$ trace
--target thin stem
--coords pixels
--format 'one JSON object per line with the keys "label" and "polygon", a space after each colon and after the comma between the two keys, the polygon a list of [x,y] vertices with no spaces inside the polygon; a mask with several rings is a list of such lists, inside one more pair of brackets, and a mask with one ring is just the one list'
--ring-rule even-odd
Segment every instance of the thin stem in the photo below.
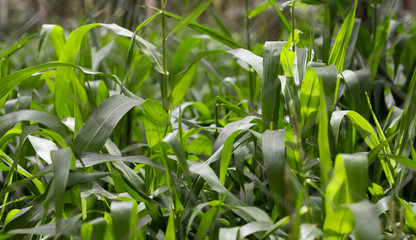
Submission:
{"label": "thin stem", "polygon": [[168,76],[167,67],[167,55],[166,38],[166,34],[165,13],[165,8],[167,0],[162,0],[161,4],[162,4],[162,54],[163,60],[162,67],[163,69],[161,86],[162,98],[162,104],[165,110],[169,109],[168,108],[167,97],[167,80]]}
{"label": "thin stem", "polygon": [[[245,9],[246,13],[245,14],[246,30],[247,48],[249,50],[251,50],[250,30],[249,11],[248,0],[245,0]],[[247,78],[248,76],[249,83],[250,97],[250,101],[253,102],[254,96],[253,77],[253,75],[250,66],[248,73]]]}
{"label": "thin stem", "polygon": [[182,115],[181,104],[179,104],[179,112],[178,125],[179,139],[182,145],[182,142],[183,134],[182,131],[183,131],[182,124]]}
{"label": "thin stem", "polygon": [[246,33],[247,45],[247,49],[250,50],[251,50],[251,45],[250,34],[249,27],[250,29],[249,15],[248,17],[249,13],[248,0],[245,0],[245,7],[246,15],[245,13],[246,20],[245,18],[246,22]]}
{"label": "thin stem", "polygon": [[294,19],[295,11],[295,0],[292,4],[292,12],[291,16],[292,34],[292,50],[295,51],[295,17]]}

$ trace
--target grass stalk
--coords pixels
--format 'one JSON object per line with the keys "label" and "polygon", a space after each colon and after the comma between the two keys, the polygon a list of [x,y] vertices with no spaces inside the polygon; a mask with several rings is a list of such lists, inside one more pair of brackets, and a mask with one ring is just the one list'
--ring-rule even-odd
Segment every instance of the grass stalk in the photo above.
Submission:
{"label": "grass stalk", "polygon": [[[250,52],[251,50],[251,45],[250,26],[249,11],[249,7],[248,0],[245,0],[245,21],[247,48]],[[247,75],[249,82],[250,100],[251,104],[253,102],[254,98],[254,92],[255,92],[253,79],[252,68],[250,67],[248,72]]]}
{"label": "grass stalk", "polygon": [[292,51],[295,51],[295,0],[292,4],[291,22],[292,28],[291,27],[292,35]]}
{"label": "grass stalk", "polygon": [[[147,15],[156,9],[156,13],[141,23],[133,34],[130,30],[136,17],[135,1],[127,0],[117,24],[85,24],[68,35],[62,27],[50,23],[42,27],[37,54],[33,54],[34,43],[24,38],[12,45],[0,41],[0,168],[3,179],[0,197],[0,234],[19,234],[12,239],[70,238],[73,233],[85,239],[102,239],[107,233],[115,238],[137,239],[154,238],[179,239],[229,238],[266,239],[277,237],[297,239],[306,235],[312,239],[340,238],[379,239],[383,236],[395,239],[411,239],[416,231],[416,225],[411,222],[416,216],[411,208],[416,201],[414,176],[416,153],[414,149],[416,121],[414,95],[416,54],[411,50],[416,28],[396,18],[404,12],[389,9],[388,1],[362,3],[369,8],[356,11],[363,24],[353,29],[355,15],[342,20],[350,4],[331,0],[321,0],[322,5],[306,9],[309,1],[287,1],[278,8],[275,0],[264,0],[256,6],[251,1],[173,0],[156,0],[145,10]],[[259,21],[270,24],[267,12],[271,5],[275,10],[281,35],[272,42],[257,41]],[[372,61],[372,44],[386,52],[378,68],[362,69]],[[399,29],[377,37],[377,28],[387,30],[388,24],[379,24],[385,14],[390,14],[384,23],[397,20]],[[236,19],[218,13],[226,7],[246,9]],[[82,0],[85,15],[93,22],[103,20]],[[295,28],[306,33],[296,46]],[[208,8],[217,26],[206,20]],[[226,24],[238,28],[238,32],[230,34]],[[238,25],[225,22],[239,19],[245,22]],[[381,79],[372,85],[371,73]],[[252,54],[261,50],[263,43],[263,58]],[[91,29],[99,26],[106,30],[99,33]],[[240,67],[242,61],[250,65],[250,69]],[[288,51],[283,41],[292,41]],[[324,28],[315,31],[314,23]],[[174,43],[167,39],[175,33]],[[175,101],[176,92],[184,93]],[[59,98],[68,92],[68,99]],[[311,18],[310,10],[318,12]],[[371,102],[369,96],[381,101]],[[380,203],[388,206],[379,210]],[[339,34],[333,33],[340,26]],[[185,44],[175,47],[182,40]],[[348,70],[342,67],[348,62]]]}
{"label": "grass stalk", "polygon": [[162,20],[162,24],[161,22],[162,28],[162,59],[163,57],[162,64],[162,71],[163,69],[161,85],[162,100],[162,104],[165,110],[169,109],[168,108],[167,93],[167,81],[168,77],[167,66],[167,59],[166,32],[166,23],[165,19],[166,19],[165,13],[165,9],[167,1],[168,0],[162,0],[161,2]]}

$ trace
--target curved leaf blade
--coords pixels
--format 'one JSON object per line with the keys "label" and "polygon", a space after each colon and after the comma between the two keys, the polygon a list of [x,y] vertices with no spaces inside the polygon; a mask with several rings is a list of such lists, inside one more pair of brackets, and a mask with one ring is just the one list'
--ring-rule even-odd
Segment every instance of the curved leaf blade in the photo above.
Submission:
{"label": "curved leaf blade", "polygon": [[137,100],[121,95],[114,95],[103,102],[91,115],[87,120],[74,141],[74,148],[77,153],[100,151],[103,146],[118,122],[129,110],[135,106],[139,106],[145,102],[141,100]]}

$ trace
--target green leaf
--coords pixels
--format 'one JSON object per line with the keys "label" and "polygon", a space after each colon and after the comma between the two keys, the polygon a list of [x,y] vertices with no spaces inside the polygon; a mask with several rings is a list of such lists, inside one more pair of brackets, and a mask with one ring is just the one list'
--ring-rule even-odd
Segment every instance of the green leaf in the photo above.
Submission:
{"label": "green leaf", "polygon": [[175,231],[175,227],[174,214],[172,209],[171,208],[169,216],[168,225],[166,230],[165,237],[164,239],[171,240],[171,239],[174,240],[176,239]]}
{"label": "green leaf", "polygon": [[264,167],[268,178],[271,195],[278,209],[280,216],[285,216],[286,212],[287,214],[286,204],[292,204],[286,202],[287,195],[289,194],[290,190],[286,188],[287,183],[285,179],[288,179],[289,170],[286,162],[285,145],[285,130],[281,130],[275,131],[266,130],[263,134],[262,141],[262,147],[264,162]]}
{"label": "green leaf", "polygon": [[30,121],[37,122],[44,125],[53,130],[59,134],[66,139],[67,143],[71,143],[70,132],[66,126],[55,116],[51,114],[45,112],[34,110],[19,110],[21,111],[14,112],[4,115],[0,117],[0,135],[2,136],[15,125],[22,121]]}
{"label": "green leaf", "polygon": [[144,123],[147,142],[149,147],[151,148],[155,146],[162,141],[165,136],[168,132],[169,124],[169,120],[170,118],[159,102],[147,100],[142,106],[144,115]]}
{"label": "green leaf", "polygon": [[352,123],[361,135],[369,147],[372,149],[379,145],[380,143],[378,136],[373,127],[368,121],[355,111],[333,111],[330,122],[331,128],[335,138],[336,143],[338,140],[339,130],[342,119],[346,116],[350,119]]}
{"label": "green leaf", "polygon": [[137,32],[138,31],[149,24],[151,22],[159,15],[163,12],[160,11],[156,13],[145,20],[138,26],[137,27],[135,31]]}
{"label": "green leaf", "polygon": [[57,228],[60,232],[63,227],[61,220],[64,216],[64,208],[65,192],[67,184],[72,155],[72,151],[68,148],[57,150],[51,151],[53,166],[54,177],[53,180],[53,194],[55,202],[55,210],[58,218],[56,222]]}
{"label": "green leaf", "polygon": [[31,136],[29,134],[28,138],[36,152],[38,156],[39,156],[49,164],[52,164],[51,155],[50,157],[50,152],[54,150],[57,150],[58,148],[55,143],[47,139],[33,136]]}
{"label": "green leaf", "polygon": [[[270,5],[270,2],[266,1],[253,8],[253,9],[248,12],[248,18],[253,18],[259,15],[265,11],[267,10]],[[278,0],[273,0],[276,1]]]}
{"label": "green leaf", "polygon": [[324,92],[322,91],[323,87],[323,81],[319,81],[321,91],[320,94],[320,104],[319,104],[317,120],[319,122],[318,131],[318,140],[320,164],[321,183],[323,188],[327,185],[329,178],[329,173],[332,169],[332,162],[329,143],[328,126],[328,117],[326,105],[326,101],[324,96]]}
{"label": "green leaf", "polygon": [[274,224],[273,225],[261,238],[263,240],[267,238],[267,237],[275,232],[280,228],[281,228],[289,223],[289,218],[290,217],[286,216],[282,218]]}
{"label": "green leaf", "polygon": [[[281,53],[281,60],[280,58],[281,65],[284,71],[284,75],[289,78],[292,79],[294,75],[293,73],[294,69],[295,54],[296,53],[288,49],[291,49],[291,42],[287,41]],[[291,35],[290,34],[289,39],[291,39]],[[293,43],[293,46],[295,46],[295,43]]]}
{"label": "green leaf", "polygon": [[[74,116],[74,109],[76,105],[83,115],[87,113],[85,108],[88,104],[87,94],[84,88],[84,83],[79,80],[72,69],[59,67],[57,69],[55,84],[55,97],[54,106],[58,117],[61,118]],[[92,24],[88,25],[85,25],[73,31],[69,36],[60,56],[59,61],[68,63],[75,64],[76,59],[85,35],[92,29],[95,27],[100,26],[99,24]],[[83,119],[78,116],[75,121],[81,123],[83,122]],[[74,98],[78,100],[80,102],[75,102]]]}
{"label": "green leaf", "polygon": [[227,50],[227,52],[231,54],[235,57],[236,57],[252,66],[255,71],[257,72],[260,77],[263,77],[263,59],[252,52],[245,49],[239,48],[240,49],[235,49]]}
{"label": "green leaf", "polygon": [[359,81],[356,75],[353,71],[349,70],[344,70],[341,74],[352,96],[354,101],[354,105],[352,106],[351,110],[356,110],[354,111],[360,112],[362,103],[361,101],[361,97],[363,96],[360,86]]}
{"label": "green leaf", "polygon": [[182,41],[176,50],[176,51],[171,62],[172,64],[170,72],[170,74],[175,74],[179,73],[182,69],[182,67],[191,51],[196,47],[202,42],[202,38],[190,37],[183,40]]}
{"label": "green leaf", "polygon": [[18,213],[19,213],[20,209],[13,209],[8,212],[6,217],[4,221],[4,225],[7,225],[8,221],[9,223],[11,219]]}
{"label": "green leaf", "polygon": [[[10,47],[6,49],[5,50],[0,48],[2,50],[0,53],[0,63],[11,56],[13,54],[24,47],[24,46],[28,44],[32,41],[35,36],[36,35],[33,35],[22,38],[21,40],[20,40],[16,42]],[[1,73],[0,75],[1,77]]]}
{"label": "green leaf", "polygon": [[220,228],[219,233],[219,239],[222,240],[232,240],[230,239],[234,240],[238,239],[239,227],[235,227],[231,228]]}
{"label": "green leaf", "polygon": [[222,155],[221,153],[220,171],[219,178],[222,184],[224,185],[226,177],[226,174],[228,169],[229,163],[231,159],[233,150],[233,146],[235,139],[237,136],[241,131],[241,128],[240,130],[234,131],[226,140],[223,146]]}
{"label": "green leaf", "polygon": [[196,174],[200,175],[207,183],[213,190],[221,194],[221,195],[225,195],[227,192],[227,190],[218,178],[213,170],[207,165],[202,163],[196,162],[189,162],[189,171]]}
{"label": "green leaf", "polygon": [[40,54],[42,48],[45,42],[46,38],[48,38],[49,37],[52,44],[55,50],[55,52],[58,58],[59,59],[66,42],[66,41],[63,28],[61,26],[52,24],[43,24],[42,27],[40,34],[40,38],[38,46],[38,54]]}
{"label": "green leaf", "polygon": [[137,99],[141,99],[126,89],[118,78],[117,76],[100,72],[98,72],[88,69],[79,67],[79,66],[70,63],[60,62],[50,62],[46,63],[29,67],[15,72],[5,77],[0,79],[0,98],[5,97],[15,87],[24,80],[28,78],[34,74],[47,70],[59,67],[68,67],[75,68],[85,74],[89,74],[99,76],[103,76],[110,79],[116,83],[120,85],[124,93],[129,96]]}
{"label": "green leaf", "polygon": [[322,237],[323,233],[318,227],[312,224],[304,223],[300,225],[300,238],[304,240],[309,240],[316,239],[320,237]]}
{"label": "green leaf", "polygon": [[280,115],[279,112],[283,110],[280,106],[282,101],[281,96],[281,84],[278,75],[280,71],[280,58],[281,52],[284,46],[284,42],[266,42],[263,48],[263,77],[261,97],[261,105],[263,121],[263,126],[266,130],[272,121],[275,126],[276,126],[282,121],[281,117],[275,117]]}
{"label": "green leaf", "polygon": [[[155,161],[153,161],[148,158],[144,156],[132,156],[124,157],[105,154],[97,153],[84,153],[79,155],[85,167],[89,167],[108,162],[117,161],[124,162],[128,162],[140,164],[143,164],[151,166],[158,168],[162,170],[165,170],[163,166],[159,163]],[[80,161],[76,161],[76,166],[77,168],[81,168],[83,167]]]}
{"label": "green leaf", "polygon": [[211,228],[216,225],[216,219],[218,218],[217,214],[218,214],[219,209],[218,209],[214,207],[210,209],[209,209],[202,218],[201,222],[200,223],[196,234],[196,238],[195,239],[199,240],[203,240],[208,234]]}
{"label": "green leaf", "polygon": [[192,185],[191,178],[187,161],[185,157],[185,153],[184,153],[180,143],[178,137],[172,133],[170,133],[162,140],[165,142],[173,149],[178,159],[178,161],[181,167],[183,172],[184,172],[185,178],[189,186],[191,186]]}
{"label": "green leaf", "polygon": [[241,200],[228,191],[222,184],[217,176],[210,166],[206,164],[198,162],[193,162],[189,161],[188,163],[189,167],[189,171],[193,173],[198,175],[203,178],[210,188],[223,196],[226,196],[225,202],[226,202],[231,205],[238,205],[238,206],[243,204]]}
{"label": "green leaf", "polygon": [[[335,162],[334,172],[330,182],[329,182],[325,192],[330,202],[336,208],[344,204],[356,202],[366,198],[366,193],[368,185],[368,160],[366,154],[357,153],[352,155],[342,154],[337,155]],[[333,209],[328,203],[326,209],[327,214],[332,213]]]}
{"label": "green leaf", "polygon": [[383,238],[380,221],[378,217],[376,206],[372,204],[369,201],[365,200],[363,201],[347,205],[346,207],[350,209],[354,216],[355,222],[355,232],[359,239],[379,240]]}
{"label": "green leaf", "polygon": [[48,223],[50,224],[41,225],[36,227],[30,228],[14,229],[16,230],[9,231],[9,233],[14,234],[25,234],[44,235],[54,235],[56,234],[56,230],[55,223]]}
{"label": "green leaf", "polygon": [[356,47],[357,37],[358,39],[359,30],[361,26],[361,19],[354,19],[354,24],[353,28],[348,45],[347,51],[345,56],[343,69],[347,69],[350,67],[353,57]]}
{"label": "green leaf", "polygon": [[107,224],[104,218],[102,217],[98,217],[89,222],[93,227],[93,232],[95,239],[99,240],[104,239],[105,233],[106,233],[107,225]]}
{"label": "green leaf", "polygon": [[[216,40],[221,43],[231,48],[241,48],[242,46],[227,36],[213,29],[198,23],[192,22],[191,22],[187,25],[191,28],[203,34],[205,34]],[[166,16],[175,18],[179,20],[180,20],[184,19],[174,14],[165,11]]]}
{"label": "green leaf", "polygon": [[273,225],[269,222],[251,222],[244,225],[239,228],[239,232],[238,237],[241,238],[245,238],[248,236],[258,232],[264,232],[268,230]]}
{"label": "green leaf", "polygon": [[284,25],[289,32],[292,32],[292,27],[288,20],[284,15],[282,12],[282,10],[277,7],[273,1],[274,0],[268,0],[268,3],[270,3],[270,6],[271,4],[276,13],[282,21]]}
{"label": "green leaf", "polygon": [[332,49],[330,55],[328,64],[334,64],[337,68],[338,73],[341,73],[343,70],[345,58],[350,40],[354,25],[355,14],[357,6],[357,0],[354,1],[354,6],[353,8],[344,21],[339,31]]}
{"label": "green leaf", "polygon": [[212,0],[199,0],[199,1],[191,11],[181,20],[173,27],[167,35],[166,37],[167,39],[170,35],[179,30],[182,29],[188,25],[201,15],[208,7],[211,3]]}
{"label": "green leaf", "polygon": [[319,106],[320,100],[320,88],[319,79],[317,73],[312,68],[307,68],[305,74],[301,87],[300,92],[300,101],[301,125],[303,129],[309,125],[314,123],[315,121],[312,114],[317,112]]}
{"label": "green leaf", "polygon": [[221,131],[214,144],[212,153],[214,153],[218,151],[220,147],[222,147],[225,143],[228,138],[236,131],[242,129],[250,129],[254,124],[250,122],[257,118],[252,116],[248,116],[241,120],[232,122],[226,125]]}
{"label": "green leaf", "polygon": [[113,201],[111,204],[111,213],[112,223],[113,229],[114,239],[127,240],[129,239],[130,233],[130,221],[133,203],[134,202],[127,202]]}
{"label": "green leaf", "polygon": [[334,212],[326,217],[325,220],[323,227],[324,232],[324,236],[329,239],[344,239],[348,234],[354,230],[355,223],[354,218],[354,216],[350,210],[346,208],[343,207],[338,209]]}
{"label": "green leaf", "polygon": [[407,155],[407,147],[412,138],[414,139],[416,128],[416,87],[415,89],[416,81],[416,69],[415,69],[409,85],[407,96],[401,122],[399,126],[397,142],[396,144],[397,148],[396,153],[399,155]]}
{"label": "green leaf", "polygon": [[140,106],[145,101],[135,100],[122,95],[114,95],[103,102],[90,116],[74,140],[74,147],[77,153],[100,151],[106,141],[111,134],[114,128],[119,121],[129,110],[135,106]]}
{"label": "green leaf", "polygon": [[402,164],[408,168],[414,171],[416,171],[416,161],[413,160],[399,155],[389,154],[382,154],[382,155],[394,160]]}
{"label": "green leaf", "polygon": [[368,59],[368,65],[371,70],[371,77],[372,83],[373,85],[380,61],[383,56],[383,51],[387,42],[387,38],[389,33],[390,25],[390,16],[389,14],[378,27],[376,33],[374,47],[372,52]]}
{"label": "green leaf", "polygon": [[331,66],[321,67],[311,67],[317,74],[322,82],[321,88],[324,92],[327,110],[328,112],[333,109],[334,106],[337,100],[338,90],[338,85],[339,83],[337,79],[337,73],[336,69],[334,65],[329,65]]}
{"label": "green leaf", "polygon": [[81,240],[88,240],[92,238],[93,227],[92,226],[90,223],[84,223],[81,228]]}
{"label": "green leaf", "polygon": [[162,57],[160,53],[158,52],[156,47],[151,43],[147,41],[139,36],[134,34],[134,33],[127,29],[123,28],[118,25],[113,23],[111,24],[107,24],[101,23],[100,26],[101,26],[108,29],[112,31],[117,35],[132,38],[134,35],[135,39],[136,43],[140,48],[143,53],[151,60],[154,65],[154,66],[159,73],[163,73],[162,62]]}
{"label": "green leaf", "polygon": [[171,97],[172,98],[171,103],[171,107],[176,107],[183,98],[186,95],[187,91],[191,85],[193,79],[197,71],[197,70],[199,63],[198,61],[197,63],[193,64],[188,68],[183,76],[179,82],[175,86],[173,89]]}

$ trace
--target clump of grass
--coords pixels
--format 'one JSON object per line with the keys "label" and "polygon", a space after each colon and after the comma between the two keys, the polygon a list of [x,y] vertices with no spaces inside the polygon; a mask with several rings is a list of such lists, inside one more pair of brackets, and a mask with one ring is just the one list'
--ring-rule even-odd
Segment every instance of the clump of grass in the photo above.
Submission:
{"label": "clump of grass", "polygon": [[[412,238],[416,232],[415,213],[411,210],[416,200],[414,175],[416,156],[414,148],[416,121],[416,53],[414,49],[415,27],[399,21],[394,3],[387,1],[363,2],[371,16],[360,16],[357,12],[357,2],[288,1],[283,3],[269,0],[253,7],[245,0],[245,24],[234,35],[223,17],[211,8],[211,0],[180,3],[188,9],[182,17],[169,11],[167,0],[133,32],[116,24],[93,23],[68,31],[57,25],[44,25],[38,37],[23,38],[10,47],[2,47],[0,54],[0,180],[2,184],[0,220],[2,239],[214,239],[355,239]],[[261,41],[257,31],[250,27],[256,16],[267,14],[269,7],[283,25],[279,41]],[[310,8],[318,9],[324,17],[305,20],[302,14]],[[209,12],[216,26],[196,21],[205,12]],[[312,30],[308,24],[312,20],[318,24]]]}

